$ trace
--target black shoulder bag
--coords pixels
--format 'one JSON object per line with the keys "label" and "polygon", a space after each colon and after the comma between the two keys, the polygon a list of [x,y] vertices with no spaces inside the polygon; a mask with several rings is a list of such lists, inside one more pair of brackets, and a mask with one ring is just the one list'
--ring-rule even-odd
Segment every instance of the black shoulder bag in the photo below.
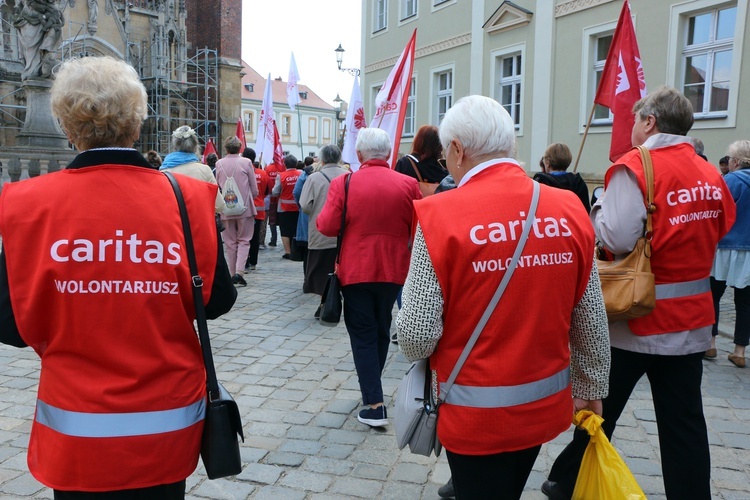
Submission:
{"label": "black shoulder bag", "polygon": [[196,319],[205,367],[207,383],[207,403],[201,447],[201,457],[209,479],[216,479],[239,474],[242,470],[238,436],[244,441],[241,418],[237,404],[223,386],[218,382],[211,350],[206,317],[201,290],[204,282],[198,272],[191,230],[186,205],[179,184],[171,173],[165,172],[175,193],[181,217],[189,266],[192,278],[192,288],[196,314]]}
{"label": "black shoulder bag", "polygon": [[351,174],[347,174],[345,185],[344,202],[342,212],[340,229],[337,238],[337,246],[336,267],[333,273],[329,273],[322,297],[320,316],[319,320],[321,325],[330,326],[334,326],[338,324],[340,320],[342,309],[342,304],[341,285],[337,273],[337,269],[340,259],[340,254],[344,232],[349,185]]}

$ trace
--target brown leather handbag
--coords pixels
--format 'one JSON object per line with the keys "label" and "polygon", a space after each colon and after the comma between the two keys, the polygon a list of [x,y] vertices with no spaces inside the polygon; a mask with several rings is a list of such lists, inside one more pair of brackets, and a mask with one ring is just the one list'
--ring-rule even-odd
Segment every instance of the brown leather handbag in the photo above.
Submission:
{"label": "brown leather handbag", "polygon": [[644,316],[652,312],[655,307],[655,280],[650,266],[651,246],[651,240],[653,235],[652,220],[652,213],[657,209],[653,202],[653,193],[654,185],[653,168],[650,154],[647,148],[638,145],[646,177],[647,197],[646,205],[647,215],[645,233],[637,242],[632,252],[624,257],[613,261],[597,259],[597,263],[608,321],[612,322],[632,319]]}
{"label": "brown leather handbag", "polygon": [[415,163],[411,157],[407,156],[407,159],[410,163],[416,175],[419,184],[419,188],[423,198],[434,194],[436,190],[440,183],[432,183],[424,181]]}

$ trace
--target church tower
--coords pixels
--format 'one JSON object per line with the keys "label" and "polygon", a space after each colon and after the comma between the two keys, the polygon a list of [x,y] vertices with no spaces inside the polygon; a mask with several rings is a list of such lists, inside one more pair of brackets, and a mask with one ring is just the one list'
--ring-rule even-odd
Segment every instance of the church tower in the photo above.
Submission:
{"label": "church tower", "polygon": [[240,117],[241,101],[241,78],[242,0],[216,0],[209,2],[202,0],[178,0],[185,3],[189,15],[186,23],[188,44],[194,49],[206,48],[217,51],[219,76],[218,115],[219,127],[218,140],[222,142],[235,133],[237,121]]}

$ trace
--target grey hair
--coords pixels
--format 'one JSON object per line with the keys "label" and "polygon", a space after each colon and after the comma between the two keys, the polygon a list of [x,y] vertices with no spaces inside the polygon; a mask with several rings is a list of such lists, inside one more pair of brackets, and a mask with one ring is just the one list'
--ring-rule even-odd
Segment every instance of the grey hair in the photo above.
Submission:
{"label": "grey hair", "polygon": [[655,118],[658,132],[685,136],[694,124],[694,117],[692,104],[683,94],[673,87],[661,86],[634,104],[633,111],[641,120],[645,120],[652,114]]}
{"label": "grey hair", "polygon": [[197,135],[193,129],[186,125],[178,127],[172,134],[171,145],[173,151],[193,153],[197,152],[199,144]]}
{"label": "grey hair", "polygon": [[356,143],[355,148],[362,156],[363,162],[373,159],[388,160],[390,156],[392,147],[390,138],[386,132],[380,129],[367,127],[359,131]]}
{"label": "grey hair", "polygon": [[447,151],[452,140],[456,139],[460,141],[468,158],[492,154],[501,157],[515,158],[515,126],[513,120],[503,106],[493,99],[478,95],[471,95],[460,99],[448,110],[441,123],[439,129],[440,140],[444,150]]}
{"label": "grey hair", "polygon": [[746,168],[750,167],[750,140],[739,140],[734,142],[728,147],[727,154],[730,158],[734,158],[738,165],[738,168]]}
{"label": "grey hair", "polygon": [[330,144],[322,147],[319,153],[320,162],[324,165],[327,164],[338,164],[341,159],[341,150],[335,144]]}

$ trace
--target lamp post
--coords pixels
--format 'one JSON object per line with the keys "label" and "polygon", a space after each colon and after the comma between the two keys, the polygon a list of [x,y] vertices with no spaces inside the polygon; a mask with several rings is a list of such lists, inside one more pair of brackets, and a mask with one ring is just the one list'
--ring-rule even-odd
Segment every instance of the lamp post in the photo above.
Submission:
{"label": "lamp post", "polygon": [[345,50],[340,43],[339,46],[335,49],[337,65],[339,70],[347,72],[353,76],[357,76],[360,74],[360,70],[357,68],[342,68],[343,56]]}

